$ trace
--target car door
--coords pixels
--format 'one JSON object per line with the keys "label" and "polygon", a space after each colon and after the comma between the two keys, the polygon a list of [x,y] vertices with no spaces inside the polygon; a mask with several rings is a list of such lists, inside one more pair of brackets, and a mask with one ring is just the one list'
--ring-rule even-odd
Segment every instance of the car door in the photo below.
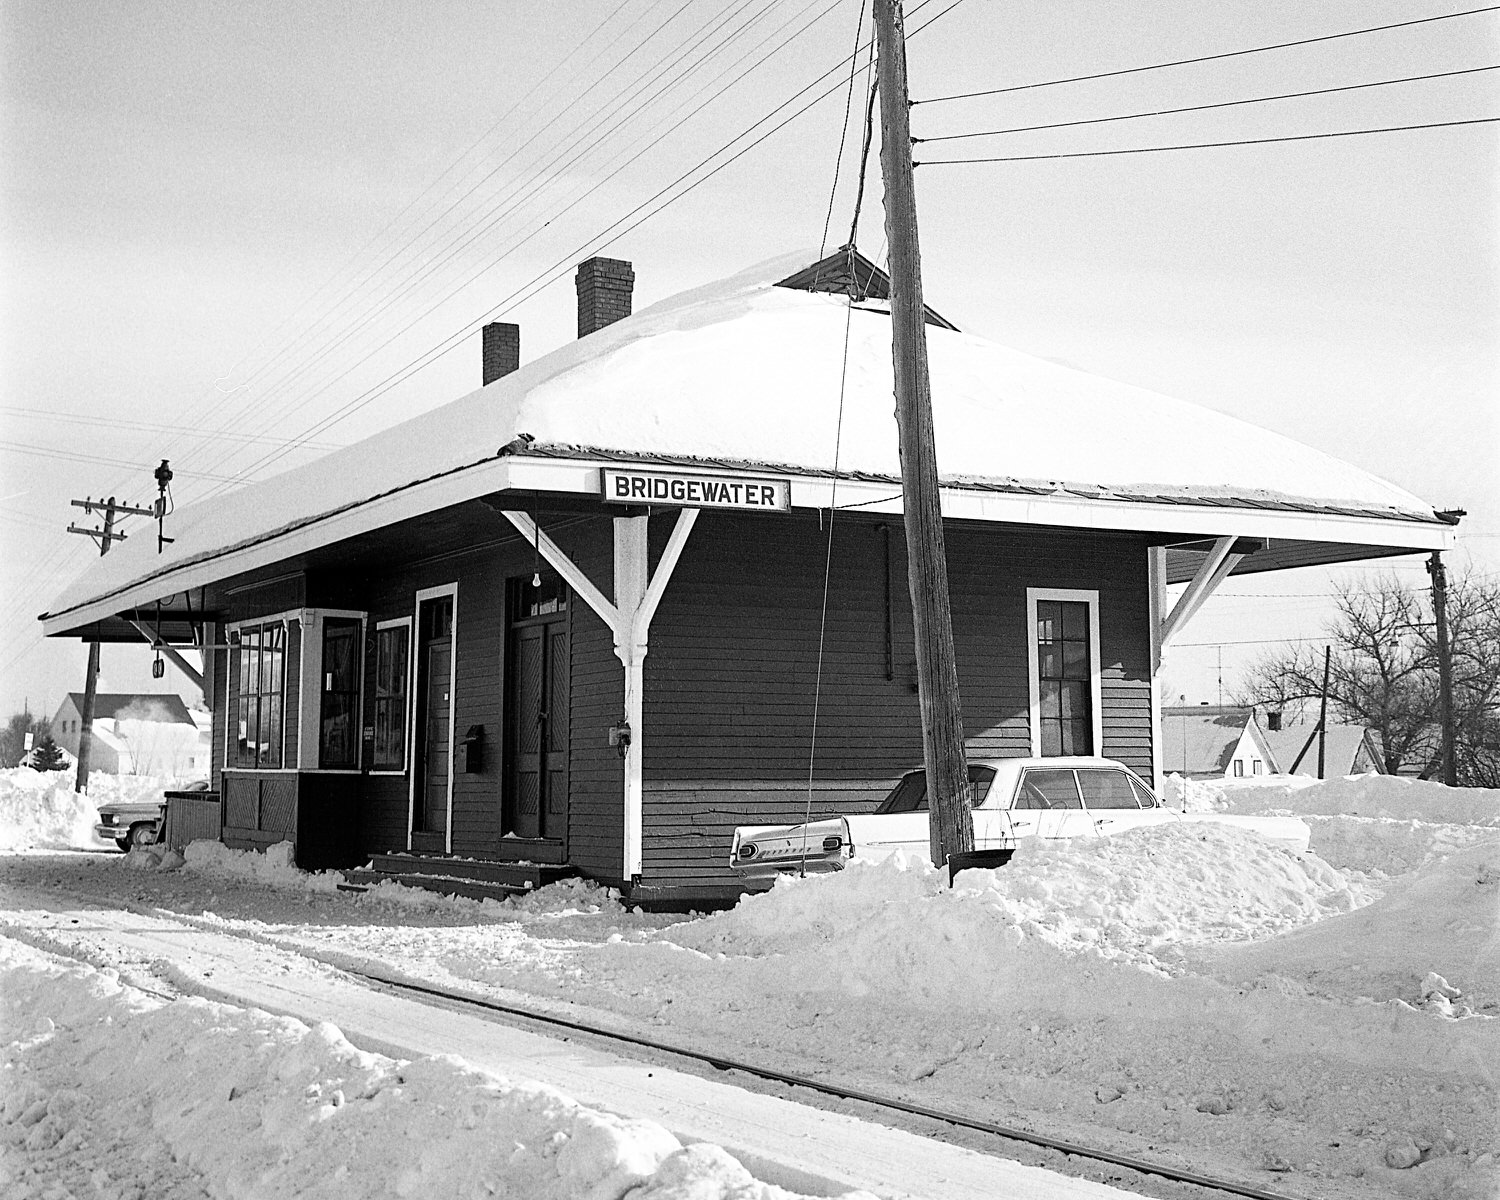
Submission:
{"label": "car door", "polygon": [[1093,830],[1101,834],[1115,834],[1146,825],[1158,824],[1171,817],[1153,805],[1145,808],[1142,801],[1152,797],[1123,769],[1107,767],[1079,767],[1076,773],[1086,812]]}
{"label": "car door", "polygon": [[1074,770],[1066,768],[1029,768],[1023,771],[1012,804],[1012,819],[1017,837],[1034,836],[1051,839],[1073,837],[1095,832],[1084,810]]}

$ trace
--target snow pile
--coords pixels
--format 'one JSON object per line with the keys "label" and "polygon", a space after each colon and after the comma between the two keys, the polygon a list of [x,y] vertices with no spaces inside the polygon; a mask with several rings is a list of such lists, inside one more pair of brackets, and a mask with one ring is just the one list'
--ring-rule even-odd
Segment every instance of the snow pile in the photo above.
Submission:
{"label": "snow pile", "polygon": [[98,849],[106,844],[92,834],[98,806],[117,801],[151,800],[158,797],[170,781],[154,776],[119,776],[101,773],[91,775],[87,794],[75,793],[73,772],[39,772],[23,767],[0,770],[0,850],[55,848]]}
{"label": "snow pile", "polygon": [[[1438,783],[1388,775],[1369,774],[1317,781],[1272,776],[1254,783],[1224,781],[1221,791],[1225,810],[1250,814],[1274,809],[1302,816],[1346,816],[1482,826],[1500,829],[1500,789],[1450,788]],[[1220,787],[1217,780],[1207,786]]]}
{"label": "snow pile", "polygon": [[297,868],[294,861],[294,848],[290,842],[277,843],[260,852],[234,850],[217,841],[198,840],[189,844],[184,854],[188,869],[207,875],[253,881],[270,887],[315,892],[335,892],[344,877],[337,871],[309,872]]}
{"label": "snow pile", "polygon": [[[10,941],[0,941],[0,971],[6,995],[4,1069],[7,1081],[0,1135],[7,1152],[0,1166],[0,1188],[8,1197],[220,1195],[275,1197],[496,1196],[607,1200],[779,1200],[793,1194],[757,1182],[721,1148],[704,1144],[686,1148],[659,1125],[586,1108],[550,1088],[484,1076],[449,1056],[404,1062],[356,1050],[332,1024],[311,1028],[298,1021],[195,998],[159,1003],[101,971],[61,961]],[[21,1012],[30,1013],[27,1029],[13,1024]]]}
{"label": "snow pile", "polygon": [[954,889],[947,888],[945,873],[898,855],[880,864],[855,863],[835,876],[809,882],[786,876],[768,893],[746,898],[736,909],[665,933],[672,942],[704,950],[764,957],[816,944],[825,967],[835,978],[861,979],[866,965],[885,971],[878,943],[897,948],[897,960],[928,976],[938,967],[921,959],[948,945],[959,955],[944,974],[971,975],[962,959],[979,944],[991,961],[1008,959],[1030,938],[1070,955],[1091,953],[1107,959],[1160,969],[1164,950],[1204,942],[1252,941],[1352,910],[1372,900],[1373,894],[1312,856],[1299,856],[1238,828],[1204,824],[1176,824],[1139,830],[1116,837],[1024,842],[1005,868],[962,872]]}
{"label": "snow pile", "polygon": [[1400,875],[1473,845],[1500,837],[1500,790],[1456,788],[1403,777],[1370,774],[1318,781],[1302,777],[1270,776],[1252,780],[1189,780],[1168,776],[1168,804],[1189,810],[1250,814],[1278,813],[1300,816],[1312,827],[1312,851],[1332,866],[1380,878]]}

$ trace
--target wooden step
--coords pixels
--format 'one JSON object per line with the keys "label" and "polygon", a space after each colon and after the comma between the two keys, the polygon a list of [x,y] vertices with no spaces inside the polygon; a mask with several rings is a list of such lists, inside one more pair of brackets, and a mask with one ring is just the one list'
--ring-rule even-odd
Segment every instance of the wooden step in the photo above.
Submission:
{"label": "wooden step", "polygon": [[387,882],[409,887],[413,887],[448,896],[460,896],[476,900],[491,899],[501,900],[528,894],[532,889],[518,885],[440,876],[428,873],[403,874],[368,870],[363,868],[344,871],[345,883],[340,888],[353,891],[366,891],[370,886]]}
{"label": "wooden step", "polygon": [[384,875],[441,877],[447,879],[459,879],[501,886],[519,891],[531,890],[578,873],[573,867],[560,865],[508,862],[405,853],[375,854],[366,870]]}

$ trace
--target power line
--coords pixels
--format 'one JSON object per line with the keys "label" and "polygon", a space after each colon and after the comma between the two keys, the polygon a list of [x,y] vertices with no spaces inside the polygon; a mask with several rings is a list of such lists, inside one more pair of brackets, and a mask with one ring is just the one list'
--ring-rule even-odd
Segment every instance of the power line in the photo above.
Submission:
{"label": "power line", "polygon": [[1213,61],[1330,41],[1491,12],[1500,11],[1499,5],[1450,13],[1302,39],[1139,66],[925,99],[912,100],[912,105],[932,104],[1035,89],[1064,84],[1109,78]]}
{"label": "power line", "polygon": [[923,160],[914,165],[953,165],[1052,160],[1095,157],[1104,157],[1210,148],[1218,148],[1329,139],[1376,134],[1448,128],[1498,122],[1500,115],[1458,120],[1294,135],[1289,135],[1148,147],[1042,154]]}
{"label": "power line", "polygon": [[[64,460],[142,470],[147,469],[140,464],[125,460],[74,452],[70,452],[6,440],[0,440],[0,449],[17,453],[32,454]],[[178,474],[220,482],[233,482],[233,477],[179,469]]]}
{"label": "power line", "polygon": [[[377,384],[344,404],[307,430],[304,437],[319,433],[358,410],[445,354],[487,320],[497,317],[557,280],[559,267],[564,270],[587,250],[597,253],[697,188],[797,118],[844,86],[841,78],[763,134],[680,190],[676,195],[667,196],[673,190],[834,73],[840,73],[852,56],[846,56],[755,122],[650,197],[514,291],[496,307],[452,333],[448,337]],[[911,39],[957,7],[964,0],[955,0],[907,36]],[[628,221],[666,195],[667,199],[628,225]],[[247,469],[253,470],[275,460],[279,455],[269,455]],[[296,448],[302,442],[295,438],[287,443],[282,455]],[[935,0],[925,0],[907,15],[912,17]]]}
{"label": "power line", "polygon": [[[462,240],[451,244],[441,257],[423,262],[417,273],[401,285],[374,309],[357,318],[317,352],[316,356],[278,384],[275,388],[283,388],[373,321],[380,314],[412,290],[415,285],[452,260],[458,252],[475,242],[520,206],[537,197],[555,182],[556,175],[565,173],[601,144],[619,144],[612,135],[627,122],[684,80],[764,15],[768,8],[760,12],[681,76],[638,103],[617,120],[613,128],[590,126],[595,138],[553,174],[538,184],[539,175],[520,187],[527,193],[516,200],[512,191],[508,208],[491,210],[482,226],[469,232]],[[396,332],[396,336],[409,330],[420,320],[517,250],[562,215],[609,182],[614,176],[634,163],[641,153],[651,149],[703,109],[701,105],[633,155],[629,153],[629,148],[622,148],[612,161],[624,163],[614,170],[604,174],[566,205],[552,210],[547,220],[513,241],[506,249],[485,264]],[[728,84],[718,88],[714,94],[721,95],[752,73],[793,40],[835,9],[842,0],[833,0],[771,51],[760,58]],[[770,34],[696,94],[702,94],[787,27],[789,20]],[[336,377],[301,393],[300,397],[282,402],[279,412],[324,390],[337,381]],[[573,150],[569,145],[558,152],[538,170],[556,166],[560,158]],[[242,470],[241,475],[260,468],[264,460],[258,460]],[[586,126],[583,122],[566,136]],[[674,113],[686,105],[685,100]]]}
{"label": "power line", "polygon": [[[141,432],[176,434],[189,439],[232,441],[247,444],[282,444],[285,439],[273,436],[220,429],[185,428],[181,425],[123,420],[117,417],[103,417],[70,411],[34,409],[10,405],[0,405],[0,413],[31,419],[40,419],[55,423],[60,421],[72,425],[82,425]],[[331,450],[342,448],[344,443],[328,442],[307,443],[308,449]]]}
{"label": "power line", "polygon": [[913,139],[914,144],[942,142],[1015,133],[1049,130],[1211,110],[1323,95],[1500,70],[1500,65],[1487,65],[1440,72],[1242,99],[1093,118],[952,134]]}

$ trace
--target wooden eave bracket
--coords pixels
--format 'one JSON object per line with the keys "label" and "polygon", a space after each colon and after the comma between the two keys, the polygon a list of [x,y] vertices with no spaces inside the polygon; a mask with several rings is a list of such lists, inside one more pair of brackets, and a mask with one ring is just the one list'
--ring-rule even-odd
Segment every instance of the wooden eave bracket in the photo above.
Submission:
{"label": "wooden eave bracket", "polygon": [[1195,614],[1246,555],[1232,552],[1236,541],[1232,535],[1218,538],[1169,615],[1161,623],[1157,640],[1158,647],[1165,648],[1176,634]]}
{"label": "wooden eave bracket", "polygon": [[[524,537],[613,631],[617,656],[624,662],[638,649],[642,655],[646,648],[650,624],[698,516],[699,509],[682,509],[654,574],[639,595],[622,595],[621,579],[616,581],[617,604],[608,599],[577,564],[543,531],[529,514],[516,510],[501,510]],[[639,553],[644,563],[644,518],[623,518],[620,520],[639,521],[639,546],[630,548]],[[631,541],[631,535],[617,533],[617,566],[620,558],[622,537]]]}

